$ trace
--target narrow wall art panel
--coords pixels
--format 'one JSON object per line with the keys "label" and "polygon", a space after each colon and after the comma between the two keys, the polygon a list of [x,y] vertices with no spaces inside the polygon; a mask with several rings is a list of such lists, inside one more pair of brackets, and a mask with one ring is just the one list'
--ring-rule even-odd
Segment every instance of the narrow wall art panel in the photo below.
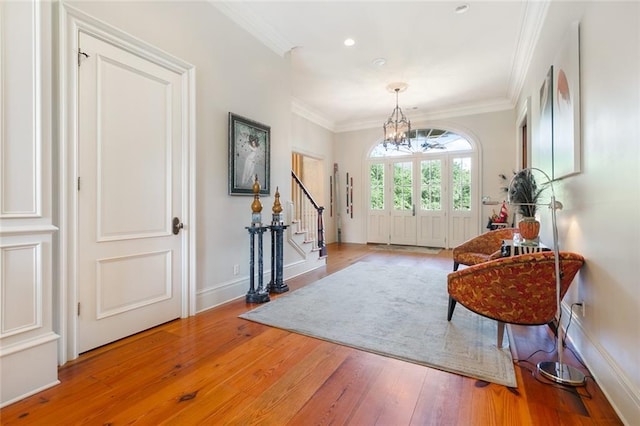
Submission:
{"label": "narrow wall art panel", "polygon": [[579,24],[576,22],[571,25],[561,43],[553,65],[553,88],[554,92],[553,103],[553,179],[558,179],[581,172],[580,107],[580,78],[579,55]]}
{"label": "narrow wall art panel", "polygon": [[551,177],[553,170],[553,71],[553,67],[550,67],[539,89],[539,116],[537,136],[532,147],[532,166],[541,169]]}

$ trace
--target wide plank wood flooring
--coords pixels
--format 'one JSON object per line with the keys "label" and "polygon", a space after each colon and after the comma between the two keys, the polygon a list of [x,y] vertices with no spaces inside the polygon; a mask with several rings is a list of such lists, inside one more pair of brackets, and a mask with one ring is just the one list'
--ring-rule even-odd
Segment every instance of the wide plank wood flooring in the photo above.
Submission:
{"label": "wide plank wood flooring", "polygon": [[[589,378],[586,387],[568,388],[538,380],[532,373],[538,360],[555,360],[554,353],[536,352],[540,350],[553,351],[553,339],[547,327],[511,327],[517,359],[530,359],[515,364],[518,388],[513,389],[349,348],[240,319],[237,315],[253,308],[240,299],[189,318],[174,321],[89,352],[59,369],[60,384],[0,410],[0,424],[5,425],[122,425],[126,424],[217,425],[233,424],[288,425],[344,424],[361,425],[617,425],[622,423],[593,379]],[[452,270],[451,252],[446,250],[437,255],[388,252],[357,244],[330,244],[327,267],[286,281],[292,291],[358,261],[401,264],[409,268],[425,267]],[[565,362],[586,371],[571,352],[566,350]]]}

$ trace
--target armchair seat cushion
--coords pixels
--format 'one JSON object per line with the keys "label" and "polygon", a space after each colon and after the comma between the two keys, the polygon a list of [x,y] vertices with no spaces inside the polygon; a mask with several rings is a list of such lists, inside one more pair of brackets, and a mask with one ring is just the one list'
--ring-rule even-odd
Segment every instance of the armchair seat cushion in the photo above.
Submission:
{"label": "armchair seat cushion", "polygon": [[518,228],[503,228],[496,230],[490,231],[470,239],[455,247],[453,251],[454,270],[455,272],[460,264],[470,266],[486,262],[487,261],[499,258],[501,255],[501,249],[503,240],[509,240],[513,238],[513,234]]}
{"label": "armchair seat cushion", "polygon": [[474,252],[467,252],[459,253],[456,257],[458,263],[465,265],[474,265],[498,258],[501,256],[501,249],[489,254]]}

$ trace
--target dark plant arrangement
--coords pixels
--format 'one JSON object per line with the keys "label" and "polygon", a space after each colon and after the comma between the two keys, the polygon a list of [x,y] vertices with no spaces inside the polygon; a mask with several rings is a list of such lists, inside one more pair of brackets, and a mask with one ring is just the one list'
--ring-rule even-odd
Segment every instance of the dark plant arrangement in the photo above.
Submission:
{"label": "dark plant arrangement", "polygon": [[[500,187],[500,191],[505,193],[506,194],[508,193],[509,189],[510,179],[506,175],[501,173],[502,174],[498,174],[499,179],[500,178],[502,186]],[[513,170],[512,175],[514,175],[517,173]]]}
{"label": "dark plant arrangement", "polygon": [[524,217],[534,217],[537,209],[537,204],[540,196],[546,187],[547,186],[538,187],[538,186],[531,170],[529,169],[523,169],[515,174],[511,182],[509,189],[509,199],[511,204],[515,204],[519,213]]}

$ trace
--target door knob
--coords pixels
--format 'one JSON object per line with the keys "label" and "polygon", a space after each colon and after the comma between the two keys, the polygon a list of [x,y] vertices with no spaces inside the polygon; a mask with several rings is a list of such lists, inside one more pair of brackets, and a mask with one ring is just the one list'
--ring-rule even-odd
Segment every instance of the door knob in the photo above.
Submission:
{"label": "door knob", "polygon": [[178,235],[180,231],[180,230],[184,228],[184,224],[182,223],[178,217],[174,217],[172,223],[172,231],[174,235]]}

